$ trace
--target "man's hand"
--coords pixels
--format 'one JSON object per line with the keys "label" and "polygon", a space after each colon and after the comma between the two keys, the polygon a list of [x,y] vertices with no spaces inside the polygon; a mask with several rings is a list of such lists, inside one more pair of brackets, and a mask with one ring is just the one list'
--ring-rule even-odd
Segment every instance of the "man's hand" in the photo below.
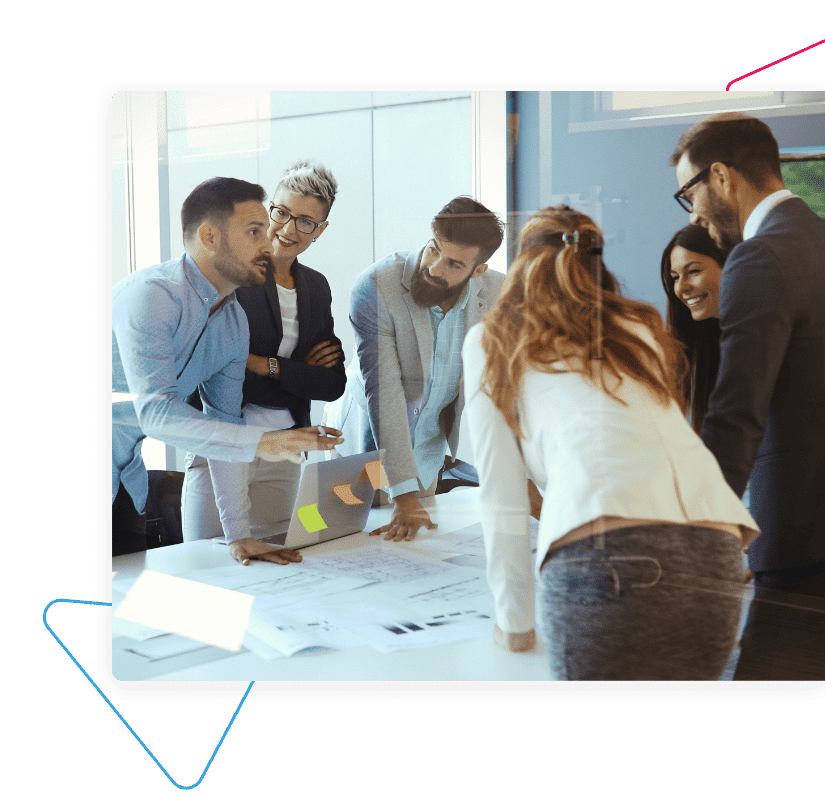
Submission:
{"label": "man's hand", "polygon": [[250,537],[235,542],[229,545],[231,556],[243,565],[248,565],[251,559],[257,559],[269,561],[281,565],[285,565],[291,562],[299,562],[303,560],[300,552],[278,547],[254,539]]}
{"label": "man's hand", "polygon": [[429,529],[437,528],[437,524],[431,522],[428,514],[421,504],[415,493],[407,493],[394,498],[395,506],[392,519],[390,523],[371,532],[370,537],[387,532],[384,540],[393,540],[397,542],[414,539],[420,526]]}
{"label": "man's hand", "polygon": [[[340,431],[330,427],[321,426],[264,433],[257,449],[256,456],[267,461],[276,462],[285,460],[300,464],[303,460],[302,452],[310,450],[329,450],[344,441]],[[328,436],[323,436],[319,433],[319,429],[323,429]]]}
{"label": "man's hand", "polygon": [[527,632],[503,632],[497,625],[494,627],[493,638],[494,642],[499,646],[507,650],[515,652],[519,652],[531,649],[535,646],[536,639],[534,628]]}
{"label": "man's hand", "polygon": [[339,345],[328,340],[319,343],[312,347],[305,357],[303,362],[308,365],[329,368],[339,363],[343,358],[343,353]]}

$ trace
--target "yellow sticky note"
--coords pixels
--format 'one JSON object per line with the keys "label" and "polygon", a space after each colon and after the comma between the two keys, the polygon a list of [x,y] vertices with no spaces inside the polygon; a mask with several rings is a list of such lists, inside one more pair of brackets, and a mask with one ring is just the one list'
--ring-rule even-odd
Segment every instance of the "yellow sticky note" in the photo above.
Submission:
{"label": "yellow sticky note", "polygon": [[297,514],[299,519],[308,533],[313,533],[321,530],[327,528],[327,525],[319,512],[317,503],[303,506],[297,509]]}
{"label": "yellow sticky note", "polygon": [[338,484],[333,486],[333,492],[341,501],[348,505],[354,505],[363,504],[364,502],[355,496],[352,490],[352,486],[349,484],[343,483],[345,484]]}
{"label": "yellow sticky note", "polygon": [[366,474],[374,490],[389,486],[388,480],[385,472],[383,468],[383,460],[378,460],[368,463],[365,467]]}

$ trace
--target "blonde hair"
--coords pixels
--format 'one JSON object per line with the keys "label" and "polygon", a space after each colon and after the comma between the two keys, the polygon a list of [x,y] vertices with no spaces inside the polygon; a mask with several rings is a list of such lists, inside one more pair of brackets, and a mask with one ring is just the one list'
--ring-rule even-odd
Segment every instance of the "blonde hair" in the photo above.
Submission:
{"label": "blonde hair", "polygon": [[288,190],[303,196],[311,196],[320,200],[326,207],[326,214],[328,215],[335,198],[338,189],[337,182],[331,172],[323,165],[316,161],[306,160],[299,160],[287,168],[279,180],[278,187],[282,186]]}
{"label": "blonde hair", "polygon": [[[668,334],[655,307],[620,296],[617,280],[602,264],[602,232],[588,216],[563,205],[537,211],[521,230],[519,254],[509,270],[498,302],[485,318],[482,345],[486,358],[484,389],[515,433],[524,439],[515,407],[526,370],[577,372],[618,402],[624,404],[617,391],[625,376],[645,384],[663,406],[675,401],[684,411],[684,400],[679,387],[686,365],[681,345]],[[650,332],[657,347],[652,346],[632,329],[633,322],[643,324]]]}

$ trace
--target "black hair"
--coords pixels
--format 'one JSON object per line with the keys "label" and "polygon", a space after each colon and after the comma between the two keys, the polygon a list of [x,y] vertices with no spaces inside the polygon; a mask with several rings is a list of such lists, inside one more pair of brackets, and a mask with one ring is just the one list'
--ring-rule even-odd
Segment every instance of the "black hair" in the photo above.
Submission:
{"label": "black hair", "polygon": [[181,219],[184,242],[190,239],[204,221],[209,221],[221,227],[234,212],[235,205],[248,201],[256,201],[264,203],[266,199],[266,191],[259,185],[233,178],[214,177],[199,184],[185,199],[181,211]]}
{"label": "black hair", "polygon": [[668,331],[684,346],[689,368],[680,388],[690,409],[691,425],[698,435],[708,406],[708,401],[717,377],[720,357],[720,328],[718,319],[712,318],[694,322],[688,307],[676,296],[671,270],[671,258],[673,250],[678,246],[692,252],[710,257],[723,268],[729,251],[719,248],[704,228],[690,223],[675,234],[664,250],[661,262],[661,280],[667,296],[667,311],[666,318]]}

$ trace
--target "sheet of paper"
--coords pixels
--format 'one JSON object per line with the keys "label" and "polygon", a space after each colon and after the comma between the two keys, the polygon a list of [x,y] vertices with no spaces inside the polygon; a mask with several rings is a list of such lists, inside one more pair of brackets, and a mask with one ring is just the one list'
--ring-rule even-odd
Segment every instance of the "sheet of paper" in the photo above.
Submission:
{"label": "sheet of paper", "polygon": [[335,605],[311,607],[332,625],[350,626],[357,635],[360,642],[384,653],[396,650],[426,647],[490,635],[493,621],[491,611],[472,607],[469,600],[462,606],[443,606],[437,603],[429,605],[402,600],[395,600],[382,584],[344,595]]}
{"label": "sheet of paper", "polygon": [[439,533],[425,539],[417,539],[413,541],[414,547],[437,551],[441,551],[453,554],[458,553],[467,553],[481,556],[485,555],[481,524],[477,523],[463,529],[451,532]]}
{"label": "sheet of paper", "polygon": [[[255,561],[245,568],[236,564],[190,573],[191,580],[255,596],[242,644],[263,659],[274,659],[314,647],[339,648],[370,646],[381,652],[424,647],[491,635],[493,607],[483,568],[458,566],[402,545],[372,541],[356,549],[327,550],[322,554],[308,553],[301,564],[282,567]],[[474,538],[470,528],[448,534],[452,546],[443,546],[443,553],[474,549],[480,541],[480,528]],[[473,560],[482,558],[468,552],[460,555]]]}
{"label": "sheet of paper", "polygon": [[208,645],[203,642],[171,634],[162,635],[136,644],[126,650],[152,662],[156,661],[208,647]]}
{"label": "sheet of paper", "polygon": [[358,625],[345,618],[344,623],[331,620],[328,605],[322,602],[306,607],[296,604],[285,608],[270,595],[260,595],[256,597],[246,632],[252,641],[259,641],[266,646],[287,656],[308,648],[319,647],[338,649],[360,647],[365,644],[359,631]]}
{"label": "sheet of paper", "polygon": [[251,562],[247,567],[240,567],[236,564],[223,567],[204,570],[191,574],[193,580],[254,595],[271,595],[274,602],[281,606],[296,602],[315,602],[322,596],[350,590],[372,583],[369,579],[334,571],[319,565],[312,559],[306,559],[298,565],[277,566],[267,562]]}
{"label": "sheet of paper", "polygon": [[146,569],[141,572],[128,594],[114,612],[114,616],[143,625],[160,629],[229,650],[239,650],[254,598],[235,591]]}
{"label": "sheet of paper", "polygon": [[445,573],[451,571],[452,566],[425,555],[415,553],[404,547],[402,543],[387,543],[390,548],[381,545],[320,555],[305,560],[331,572],[363,579],[368,582],[389,583],[402,583]]}
{"label": "sheet of paper", "polygon": [[[413,542],[414,548],[452,553],[471,554],[481,556],[485,556],[482,526],[481,523],[476,523],[453,532],[437,533],[425,538],[419,536]],[[534,518],[529,517],[531,544],[531,551],[535,552],[537,547],[537,539],[539,524]]]}
{"label": "sheet of paper", "polygon": [[168,632],[118,617],[113,612],[111,629],[113,638],[121,636],[140,641],[167,634]]}

